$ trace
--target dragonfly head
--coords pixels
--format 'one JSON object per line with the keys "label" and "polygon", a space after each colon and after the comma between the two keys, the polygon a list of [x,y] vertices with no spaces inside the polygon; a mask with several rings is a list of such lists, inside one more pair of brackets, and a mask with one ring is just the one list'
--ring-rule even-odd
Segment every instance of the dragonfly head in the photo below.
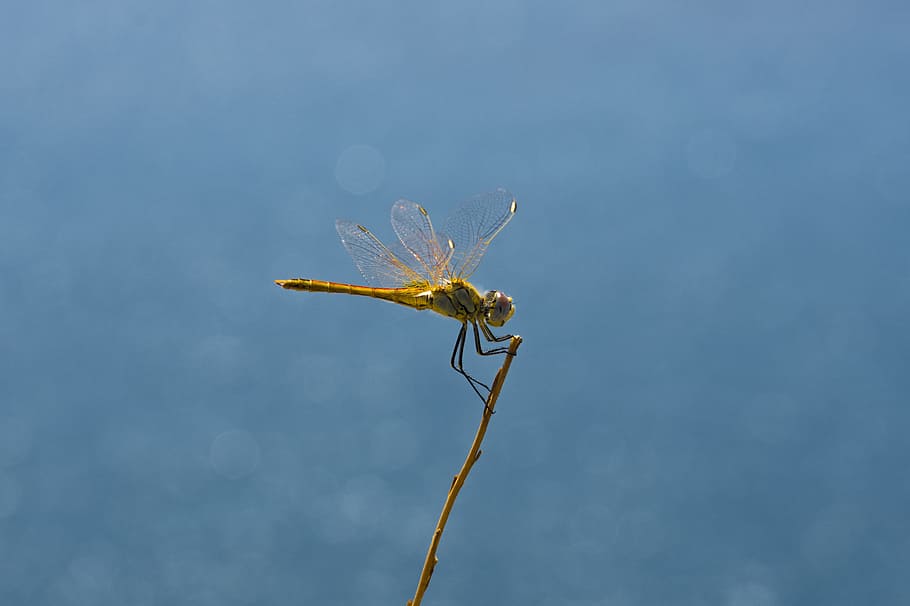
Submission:
{"label": "dragonfly head", "polygon": [[495,327],[501,327],[514,315],[515,308],[512,302],[512,298],[499,291],[487,291],[484,296],[484,315],[486,323]]}

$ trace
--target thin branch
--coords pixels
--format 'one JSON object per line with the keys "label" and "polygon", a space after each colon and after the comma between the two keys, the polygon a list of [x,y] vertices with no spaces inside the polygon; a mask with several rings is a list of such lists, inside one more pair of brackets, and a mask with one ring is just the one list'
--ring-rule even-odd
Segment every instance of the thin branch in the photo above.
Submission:
{"label": "thin branch", "polygon": [[511,338],[508,352],[502,365],[496,375],[477,431],[470,449],[460,471],[454,478],[435,530],[433,534],[414,598],[407,602],[407,606],[419,606],[427,588],[435,566],[438,561],[436,554],[439,543],[450,513],[458,494],[474,464],[481,454],[480,446],[486,432],[487,427],[494,411],[495,405],[513,359],[522,340],[518,335]]}

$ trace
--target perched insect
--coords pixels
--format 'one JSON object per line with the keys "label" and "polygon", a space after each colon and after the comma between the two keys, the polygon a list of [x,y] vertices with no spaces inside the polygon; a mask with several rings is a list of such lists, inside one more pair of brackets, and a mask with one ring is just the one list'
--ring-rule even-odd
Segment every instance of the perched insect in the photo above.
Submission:
{"label": "perched insect", "polygon": [[450,361],[452,368],[465,377],[480,398],[485,401],[490,388],[464,370],[463,359],[468,326],[472,325],[476,351],[481,355],[507,354],[507,347],[494,347],[485,351],[481,345],[480,332],[491,343],[507,342],[513,335],[495,336],[489,326],[501,327],[514,315],[513,299],[500,291],[488,291],[482,294],[467,280],[476,269],[493,239],[512,218],[517,210],[517,202],[509,192],[501,188],[468,199],[449,219],[440,233],[435,231],[427,211],[422,206],[407,200],[398,200],[391,208],[391,223],[400,243],[395,253],[362,225],[340,220],[335,223],[338,234],[369,286],[305,279],[275,280],[284,289],[317,292],[339,293],[377,298],[421,310],[428,309],[462,323]]}

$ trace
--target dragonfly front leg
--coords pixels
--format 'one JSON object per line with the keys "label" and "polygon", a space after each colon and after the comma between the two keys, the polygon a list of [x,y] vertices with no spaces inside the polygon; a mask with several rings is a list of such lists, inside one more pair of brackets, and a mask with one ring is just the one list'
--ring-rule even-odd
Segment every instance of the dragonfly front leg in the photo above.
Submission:
{"label": "dragonfly front leg", "polygon": [[[463,358],[467,332],[467,323],[463,323],[454,347],[450,363],[454,370],[466,378],[472,388],[482,401],[486,402],[486,396],[482,394],[478,387],[481,387],[489,393],[490,389],[487,385],[476,379],[464,370],[463,365]],[[456,356],[458,364],[456,364]]]}
{"label": "dragonfly front leg", "polygon": [[[508,353],[509,349],[508,347],[499,347],[484,351],[481,346],[480,337],[478,330],[478,322],[472,322],[475,340],[475,345],[477,353],[481,355],[494,355]],[[488,341],[495,342],[501,342],[512,339],[512,335],[507,335],[503,337],[495,337],[487,326],[483,322],[479,322],[484,334]]]}
{"label": "dragonfly front leg", "polygon": [[514,335],[509,334],[498,337],[495,336],[487,324],[481,321],[481,328],[484,333],[486,339],[491,342],[502,342],[507,341],[512,339]]}

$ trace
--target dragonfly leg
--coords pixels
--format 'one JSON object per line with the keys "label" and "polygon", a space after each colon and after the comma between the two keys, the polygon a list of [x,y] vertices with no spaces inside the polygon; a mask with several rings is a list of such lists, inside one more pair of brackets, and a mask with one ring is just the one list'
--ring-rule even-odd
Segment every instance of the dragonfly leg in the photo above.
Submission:
{"label": "dragonfly leg", "polygon": [[509,334],[498,337],[494,335],[489,327],[485,322],[481,322],[480,325],[486,339],[491,342],[502,342],[510,340],[513,338],[513,335]]}
{"label": "dragonfly leg", "polygon": [[[474,334],[476,351],[481,355],[494,355],[508,353],[509,348],[505,347],[498,347],[485,351],[482,349],[480,339],[477,322],[472,322]],[[512,338],[512,335],[498,338],[492,335],[489,328],[482,321],[480,324],[488,341],[497,342],[501,342]]]}
{"label": "dragonfly leg", "polygon": [[464,323],[460,331],[453,350],[450,364],[454,370],[466,378],[472,388],[482,401],[486,402],[486,396],[482,393],[478,387],[481,387],[489,393],[490,389],[487,385],[476,379],[464,370],[463,363],[464,348],[467,334],[467,323]]}

